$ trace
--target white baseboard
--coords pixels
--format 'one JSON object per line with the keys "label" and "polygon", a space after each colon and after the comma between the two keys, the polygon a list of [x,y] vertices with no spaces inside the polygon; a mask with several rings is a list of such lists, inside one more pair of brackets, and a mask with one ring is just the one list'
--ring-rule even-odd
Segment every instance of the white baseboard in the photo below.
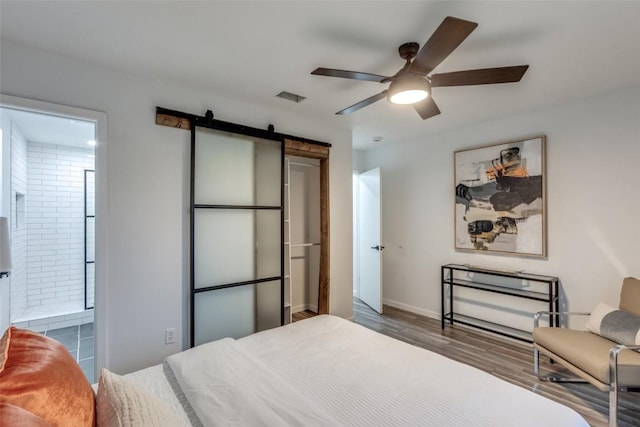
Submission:
{"label": "white baseboard", "polygon": [[440,320],[441,316],[439,312],[432,311],[395,301],[387,299],[382,300],[383,303],[392,307],[407,311],[413,313],[421,315],[435,319]]}
{"label": "white baseboard", "polygon": [[12,325],[13,325],[19,328],[28,329],[37,332],[44,332],[50,330],[85,324],[94,322],[94,308],[77,312],[27,320],[13,322]]}

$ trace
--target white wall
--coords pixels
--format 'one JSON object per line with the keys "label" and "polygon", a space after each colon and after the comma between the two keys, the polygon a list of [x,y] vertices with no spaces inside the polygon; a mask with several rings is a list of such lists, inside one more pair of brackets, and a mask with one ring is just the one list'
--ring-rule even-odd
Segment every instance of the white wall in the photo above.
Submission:
{"label": "white wall", "polygon": [[[160,106],[200,114],[211,108],[219,119],[261,128],[272,122],[279,132],[327,141],[333,144],[330,160],[331,281],[330,312],[343,317],[352,316],[351,266],[351,134],[321,122],[222,97],[202,89],[181,86],[149,76],[139,77],[12,43],[3,39],[0,51],[0,88],[4,94],[101,111],[108,113],[107,145],[108,207],[108,282],[104,300],[96,305],[106,304],[107,330],[98,329],[99,339],[104,339],[108,350],[106,365],[116,372],[123,373],[160,362],[165,356],[184,348],[187,318],[188,260],[187,256],[189,176],[189,132],[155,125],[155,107]],[[164,329],[177,327],[176,345],[164,345]]]}
{"label": "white wall", "polygon": [[352,163],[352,169],[355,171],[364,172],[365,170],[364,165],[365,155],[365,151],[361,150],[353,150]]}
{"label": "white wall", "polygon": [[[577,311],[591,311],[600,300],[617,306],[622,278],[626,276],[640,277],[640,228],[638,224],[640,205],[638,190],[640,179],[640,87],[624,91],[596,96],[576,102],[483,123],[404,144],[390,144],[365,154],[366,168],[381,166],[383,179],[384,278],[383,295],[386,303],[435,317],[440,317],[440,265],[453,262],[519,270],[559,276],[568,308]],[[453,221],[454,203],[453,152],[459,149],[519,139],[543,134],[547,137],[548,259],[519,258],[459,252],[454,252]]]}

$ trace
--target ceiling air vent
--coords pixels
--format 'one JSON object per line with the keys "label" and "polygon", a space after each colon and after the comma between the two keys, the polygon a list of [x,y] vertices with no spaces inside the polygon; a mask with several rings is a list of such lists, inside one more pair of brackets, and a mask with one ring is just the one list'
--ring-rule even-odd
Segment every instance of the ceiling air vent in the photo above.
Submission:
{"label": "ceiling air vent", "polygon": [[275,96],[283,99],[297,103],[299,103],[305,99],[307,98],[299,95],[284,91],[282,91]]}

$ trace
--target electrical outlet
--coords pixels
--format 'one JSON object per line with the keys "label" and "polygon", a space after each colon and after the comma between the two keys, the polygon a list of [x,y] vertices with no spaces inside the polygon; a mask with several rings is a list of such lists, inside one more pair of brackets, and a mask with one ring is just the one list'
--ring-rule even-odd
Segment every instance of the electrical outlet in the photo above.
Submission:
{"label": "electrical outlet", "polygon": [[171,344],[175,343],[175,335],[176,331],[175,328],[169,328],[165,330],[165,344]]}

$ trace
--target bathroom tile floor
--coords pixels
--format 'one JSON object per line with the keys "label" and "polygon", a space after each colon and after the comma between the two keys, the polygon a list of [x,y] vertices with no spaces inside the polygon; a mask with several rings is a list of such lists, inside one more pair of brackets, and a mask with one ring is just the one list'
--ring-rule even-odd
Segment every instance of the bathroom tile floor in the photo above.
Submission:
{"label": "bathroom tile floor", "polygon": [[44,334],[49,337],[55,339],[64,345],[79,364],[82,370],[90,383],[94,384],[94,346],[93,323],[56,329],[46,331]]}

